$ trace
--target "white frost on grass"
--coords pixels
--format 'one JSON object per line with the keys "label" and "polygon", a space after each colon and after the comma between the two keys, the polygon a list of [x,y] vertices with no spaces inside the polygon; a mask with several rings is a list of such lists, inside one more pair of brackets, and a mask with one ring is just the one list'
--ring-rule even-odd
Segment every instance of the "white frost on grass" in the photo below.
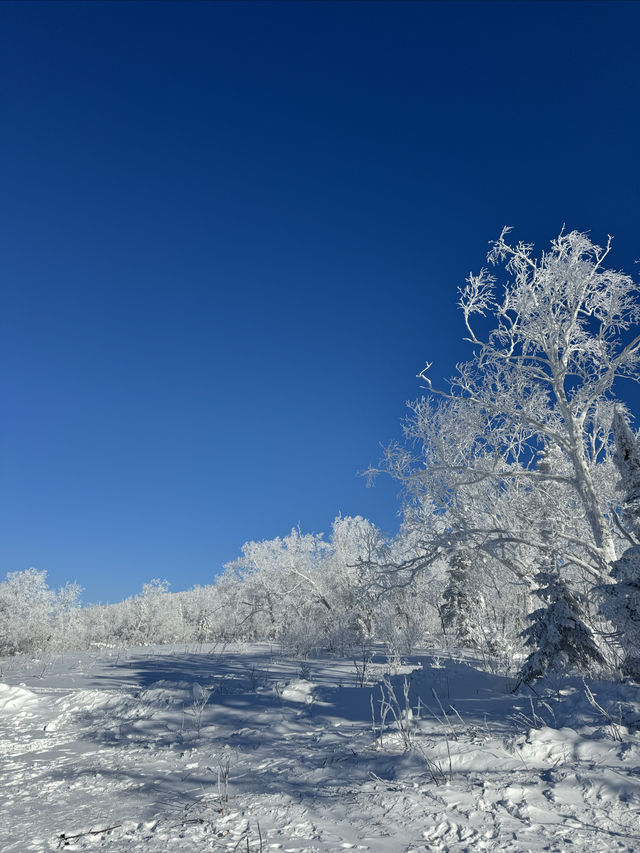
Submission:
{"label": "white frost on grass", "polygon": [[[472,661],[452,660],[441,654],[439,667],[427,652],[410,657],[401,672],[386,677],[399,699],[398,722],[388,716],[381,745],[378,708],[381,686],[355,687],[352,662],[313,658],[304,664],[305,678],[300,678],[300,662],[285,658],[264,643],[216,656],[166,648],[103,651],[64,656],[45,671],[24,657],[5,662],[5,677],[17,683],[0,685],[0,849],[5,853],[95,850],[147,853],[223,851],[331,853],[347,849],[387,853],[426,853],[430,851],[565,851],[579,846],[582,853],[640,850],[640,743],[634,726],[612,728],[585,698],[581,683],[573,684],[558,701],[540,702],[505,692],[505,679],[479,671]],[[637,688],[591,685],[600,705],[613,713],[622,701],[634,714]],[[206,685],[208,700],[198,709],[199,690],[193,685]],[[411,713],[403,709],[405,674]],[[372,701],[379,723],[372,723]]]}

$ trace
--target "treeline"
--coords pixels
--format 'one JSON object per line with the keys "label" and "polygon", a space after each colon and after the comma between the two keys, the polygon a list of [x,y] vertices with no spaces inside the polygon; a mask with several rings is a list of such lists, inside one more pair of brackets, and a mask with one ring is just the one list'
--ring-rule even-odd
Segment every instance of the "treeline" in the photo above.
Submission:
{"label": "treeline", "polygon": [[0,654],[32,653],[37,651],[109,645],[139,645],[174,642],[208,644],[238,640],[274,640],[293,653],[303,655],[319,650],[346,655],[356,646],[377,638],[399,652],[408,651],[424,638],[426,632],[437,630],[442,577],[422,574],[389,590],[380,581],[378,567],[394,559],[400,563],[406,556],[396,541],[388,541],[372,523],[360,517],[337,517],[327,540],[322,535],[304,534],[294,528],[288,536],[267,541],[245,543],[240,558],[227,566],[213,584],[171,594],[167,581],[154,580],[144,586],[141,593],[116,604],[81,607],[78,587],[72,584],[55,593],[46,586],[46,572],[33,569],[9,574],[0,587]]}

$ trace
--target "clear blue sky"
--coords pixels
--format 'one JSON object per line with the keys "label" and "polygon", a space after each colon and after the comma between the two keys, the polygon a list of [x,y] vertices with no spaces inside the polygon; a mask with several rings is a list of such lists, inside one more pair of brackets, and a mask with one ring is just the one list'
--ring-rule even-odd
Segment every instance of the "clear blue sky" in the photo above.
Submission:
{"label": "clear blue sky", "polygon": [[601,240],[616,235],[614,264],[636,274],[639,254],[639,3],[146,2],[5,2],[0,5],[0,109],[2,460],[0,574],[33,566],[47,570],[52,585],[78,579],[90,600],[118,600],[158,575],[178,589],[210,581],[246,540],[284,535],[299,521],[305,531],[327,530],[335,514],[364,514],[391,533],[397,528],[397,486],[381,481],[371,490],[356,473],[379,459],[381,445],[399,436],[405,401],[420,393],[416,374],[428,359],[435,377],[449,375],[466,355],[455,292],[469,270],[482,266],[488,242],[508,223],[525,239],[545,243],[566,223]]}

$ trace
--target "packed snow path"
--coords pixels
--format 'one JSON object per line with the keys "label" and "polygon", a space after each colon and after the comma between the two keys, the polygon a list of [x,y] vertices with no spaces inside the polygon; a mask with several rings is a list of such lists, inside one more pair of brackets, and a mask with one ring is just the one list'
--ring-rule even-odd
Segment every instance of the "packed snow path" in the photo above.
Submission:
{"label": "packed snow path", "polygon": [[[3,659],[0,689],[0,849],[5,853],[60,850],[169,851],[284,851],[329,853],[349,849],[396,853],[436,851],[640,851],[640,751],[638,735],[621,725],[612,727],[585,699],[582,684],[569,686],[560,702],[530,704],[528,697],[510,695],[505,678],[481,672],[469,661],[415,654],[390,673],[386,686],[358,683],[383,677],[382,655],[369,666],[365,679],[352,661],[317,659],[301,662],[283,657],[264,643],[215,655],[158,648],[71,654],[56,660]],[[621,699],[610,686],[593,687],[603,707]],[[625,713],[633,708],[633,690],[627,687]],[[409,713],[404,699],[404,678],[409,686]],[[387,715],[381,742],[380,719],[386,707]]]}

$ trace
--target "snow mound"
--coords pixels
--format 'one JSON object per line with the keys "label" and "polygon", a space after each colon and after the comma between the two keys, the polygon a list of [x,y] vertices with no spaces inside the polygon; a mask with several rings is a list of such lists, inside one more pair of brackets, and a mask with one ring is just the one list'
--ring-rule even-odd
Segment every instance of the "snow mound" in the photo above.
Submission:
{"label": "snow mound", "polygon": [[519,750],[522,758],[533,766],[544,767],[561,762],[565,763],[572,760],[600,763],[612,756],[618,751],[616,742],[612,740],[595,739],[568,727],[556,729],[543,726],[540,730],[532,729],[527,736],[526,742],[520,745]]}
{"label": "snow mound", "polygon": [[11,686],[0,682],[0,713],[4,713],[8,715],[16,714],[33,708],[38,702],[38,697],[26,688],[18,686]]}
{"label": "snow mound", "polygon": [[293,680],[286,685],[282,690],[281,694],[283,698],[291,702],[308,703],[312,701],[314,685],[306,680]]}

